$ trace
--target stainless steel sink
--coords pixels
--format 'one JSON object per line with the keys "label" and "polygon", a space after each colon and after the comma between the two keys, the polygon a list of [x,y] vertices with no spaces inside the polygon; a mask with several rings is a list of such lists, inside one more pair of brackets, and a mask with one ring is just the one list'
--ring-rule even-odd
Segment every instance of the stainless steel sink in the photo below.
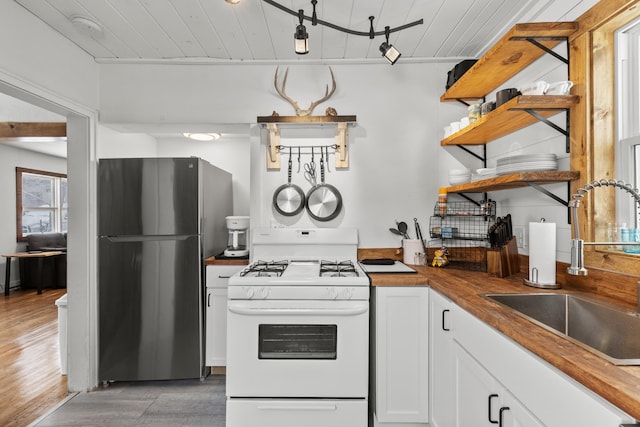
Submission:
{"label": "stainless steel sink", "polygon": [[535,294],[486,294],[485,297],[495,301],[513,310],[517,314],[571,341],[617,365],[640,365],[640,314],[626,311],[613,305],[584,296],[564,293],[537,293]]}

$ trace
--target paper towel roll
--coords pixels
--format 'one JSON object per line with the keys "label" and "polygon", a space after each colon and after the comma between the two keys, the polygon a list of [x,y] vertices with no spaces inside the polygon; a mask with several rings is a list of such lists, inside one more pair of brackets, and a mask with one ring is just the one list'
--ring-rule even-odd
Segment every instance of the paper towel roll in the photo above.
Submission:
{"label": "paper towel roll", "polygon": [[[556,284],[556,224],[544,222],[533,222],[529,224],[529,281],[542,284]],[[538,272],[534,272],[534,267]]]}

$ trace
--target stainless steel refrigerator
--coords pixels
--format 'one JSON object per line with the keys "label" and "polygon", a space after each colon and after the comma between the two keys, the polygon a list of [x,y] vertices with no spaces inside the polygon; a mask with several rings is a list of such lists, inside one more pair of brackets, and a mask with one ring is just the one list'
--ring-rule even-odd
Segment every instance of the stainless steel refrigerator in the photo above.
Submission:
{"label": "stainless steel refrigerator", "polygon": [[227,242],[225,217],[232,214],[231,174],[197,158],[133,158],[129,159],[101,159],[98,165],[98,231],[99,381],[156,380],[198,378],[206,376],[204,361],[204,258],[223,252]]}

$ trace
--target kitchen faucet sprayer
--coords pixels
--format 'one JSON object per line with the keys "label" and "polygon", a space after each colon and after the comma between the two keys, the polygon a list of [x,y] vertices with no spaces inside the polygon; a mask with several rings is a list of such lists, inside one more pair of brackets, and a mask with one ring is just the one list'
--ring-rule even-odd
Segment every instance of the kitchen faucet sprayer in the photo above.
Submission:
{"label": "kitchen faucet sprayer", "polygon": [[585,242],[580,238],[577,209],[583,196],[588,192],[596,188],[601,187],[610,186],[619,188],[625,191],[633,197],[636,203],[640,206],[640,193],[637,189],[626,183],[620,180],[609,180],[604,179],[592,182],[579,189],[573,196],[569,204],[573,226],[573,236],[571,244],[571,265],[567,269],[568,274],[573,275],[587,275],[588,271],[584,266],[584,245],[593,245],[630,244],[635,244],[628,242]]}

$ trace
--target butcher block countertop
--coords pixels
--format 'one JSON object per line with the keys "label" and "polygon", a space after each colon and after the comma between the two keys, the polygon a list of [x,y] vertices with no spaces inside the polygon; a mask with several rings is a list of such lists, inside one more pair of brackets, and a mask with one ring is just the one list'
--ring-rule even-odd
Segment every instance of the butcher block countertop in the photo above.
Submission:
{"label": "butcher block countertop", "polygon": [[[485,298],[481,294],[494,293],[572,292],[571,288],[557,291],[537,289],[523,285],[524,273],[504,278],[492,278],[485,273],[442,268],[413,266],[419,274],[369,274],[372,286],[429,286],[451,300],[456,304],[532,352],[638,420],[640,420],[640,366],[617,366],[521,317],[497,303]],[[629,304],[628,308],[635,312],[635,307]],[[608,300],[620,305],[619,301]],[[603,297],[590,294],[599,298],[607,300]]]}
{"label": "butcher block countertop", "polygon": [[244,258],[230,258],[224,257],[216,258],[216,256],[212,256],[204,260],[205,265],[248,265],[248,257]]}

